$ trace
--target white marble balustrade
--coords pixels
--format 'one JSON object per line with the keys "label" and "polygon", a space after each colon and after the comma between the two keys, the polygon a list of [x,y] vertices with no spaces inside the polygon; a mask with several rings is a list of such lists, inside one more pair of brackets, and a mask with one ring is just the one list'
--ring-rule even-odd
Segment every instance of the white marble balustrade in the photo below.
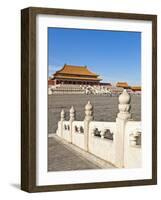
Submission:
{"label": "white marble balustrade", "polygon": [[69,121],[65,121],[65,113],[63,109],[61,112],[61,118],[58,124],[58,128],[56,134],[63,139],[96,156],[114,165],[119,168],[134,168],[141,167],[141,159],[142,161],[141,152],[141,122],[134,121],[131,119],[131,115],[130,111],[131,107],[130,102],[130,96],[125,89],[119,97],[119,103],[118,107],[119,111],[116,118],[116,122],[108,122],[94,121],[93,116],[93,107],[89,101],[85,107],[85,116],[84,121],[75,121],[75,110],[73,106],[71,107],[70,112],[70,117]]}

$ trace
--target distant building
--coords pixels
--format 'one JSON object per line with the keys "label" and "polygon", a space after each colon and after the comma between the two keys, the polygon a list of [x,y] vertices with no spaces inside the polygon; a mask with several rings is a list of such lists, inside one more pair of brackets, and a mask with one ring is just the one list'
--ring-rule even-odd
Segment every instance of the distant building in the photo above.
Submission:
{"label": "distant building", "polygon": [[60,70],[53,74],[53,77],[49,80],[48,81],[49,84],[54,85],[61,84],[84,85],[99,85],[101,80],[98,75],[93,72],[92,72],[85,66],[79,66],[67,65],[65,64]]}
{"label": "distant building", "polygon": [[48,83],[49,89],[51,93],[78,93],[80,94],[89,92],[92,93],[101,93],[105,94],[104,93],[119,94],[124,90],[122,89],[127,89],[128,93],[134,94],[135,93],[140,94],[141,92],[141,87],[139,86],[129,86],[127,82],[117,82],[115,86],[110,83],[106,82],[101,82],[102,79],[99,76],[99,75],[89,70],[87,66],[79,66],[69,65],[65,64],[61,69],[55,72],[52,76],[48,78]]}
{"label": "distant building", "polygon": [[128,84],[127,82],[117,82],[116,85],[116,87],[120,87],[126,89],[130,89],[131,88]]}
{"label": "distant building", "polygon": [[131,90],[135,92],[141,92],[141,86],[131,86]]}
{"label": "distant building", "polygon": [[48,85],[55,85],[55,81],[51,79],[48,79]]}
{"label": "distant building", "polygon": [[98,85],[107,87],[110,86],[111,88],[112,84],[107,82],[108,83],[104,82],[100,82],[100,84]]}

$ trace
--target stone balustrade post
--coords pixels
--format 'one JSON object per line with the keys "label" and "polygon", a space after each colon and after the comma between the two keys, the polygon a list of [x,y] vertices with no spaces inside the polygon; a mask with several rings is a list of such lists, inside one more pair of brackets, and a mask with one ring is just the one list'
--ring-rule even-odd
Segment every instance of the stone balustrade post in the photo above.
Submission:
{"label": "stone balustrade post", "polygon": [[89,137],[90,137],[89,134],[89,124],[91,120],[92,122],[93,118],[93,107],[90,102],[89,100],[85,107],[85,112],[84,127],[84,148],[87,152],[88,151]]}
{"label": "stone balustrade post", "polygon": [[70,131],[70,141],[72,144],[72,133],[73,135],[72,130],[73,129],[72,124],[75,119],[75,111],[73,105],[70,110],[70,117],[69,121]]}
{"label": "stone balustrade post", "polygon": [[60,118],[61,128],[61,137],[63,137],[63,129],[64,131],[63,127],[63,123],[65,119],[65,112],[63,108],[60,114]]}
{"label": "stone balustrade post", "polygon": [[116,133],[114,138],[115,152],[115,165],[120,168],[124,167],[124,142],[125,130],[126,122],[131,118],[131,114],[130,112],[131,106],[130,104],[131,98],[127,91],[124,89],[122,93],[119,97],[119,106],[118,104],[119,113],[117,114],[116,123]]}
{"label": "stone balustrade post", "polygon": [[63,109],[62,110],[60,116],[61,117],[61,121],[64,121],[65,119],[65,113]]}

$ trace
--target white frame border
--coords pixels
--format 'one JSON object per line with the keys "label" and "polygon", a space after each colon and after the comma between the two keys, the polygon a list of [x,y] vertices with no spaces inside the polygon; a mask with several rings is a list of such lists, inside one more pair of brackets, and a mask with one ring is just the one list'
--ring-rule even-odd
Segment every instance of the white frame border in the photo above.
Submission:
{"label": "white frame border", "polygon": [[[151,134],[152,126],[152,22],[150,21],[139,20],[111,19],[84,17],[77,17],[50,15],[45,15],[41,14],[36,16],[36,72],[37,70],[36,79],[36,95],[37,99],[36,106],[36,155],[36,186],[47,185],[67,184],[82,183],[101,182],[118,181],[133,180],[152,179],[152,132]],[[141,32],[142,37],[141,44],[141,54],[142,76],[141,74],[142,82],[142,114],[146,112],[146,115],[142,115],[142,130],[143,128],[142,141],[143,164],[142,168],[136,169],[114,169],[88,170],[57,172],[48,172],[47,169],[47,131],[48,130],[47,125],[47,88],[48,88],[47,81],[47,32],[48,27],[74,28],[85,29],[113,30],[118,31],[130,31]]]}

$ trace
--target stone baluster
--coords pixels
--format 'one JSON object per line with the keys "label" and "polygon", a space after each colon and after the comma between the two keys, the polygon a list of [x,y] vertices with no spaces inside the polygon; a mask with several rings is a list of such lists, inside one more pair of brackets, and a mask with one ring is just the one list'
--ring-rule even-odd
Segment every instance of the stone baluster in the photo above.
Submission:
{"label": "stone baluster", "polygon": [[114,139],[115,151],[115,165],[120,168],[124,167],[124,139],[126,122],[131,118],[131,114],[130,112],[131,106],[130,104],[131,98],[127,91],[125,90],[124,89],[122,93],[119,97],[119,106],[118,104],[119,113],[117,114],[116,123],[116,128],[117,132]]}
{"label": "stone baluster", "polygon": [[131,103],[131,98],[127,91],[124,89],[122,93],[119,97],[119,102],[118,109],[119,107],[119,112],[117,116],[118,118],[122,119],[126,119],[126,120],[131,118],[131,114],[130,112],[131,108],[130,101]]}
{"label": "stone baluster", "polygon": [[75,119],[75,111],[73,105],[70,110],[70,118],[69,122],[70,130],[70,142],[72,143],[73,138],[72,140],[73,136],[72,138],[73,131],[72,133],[73,129],[73,125],[72,127],[73,122]]}
{"label": "stone baluster", "polygon": [[64,129],[63,130],[64,126],[63,128],[63,123],[65,119],[65,112],[62,108],[61,114],[60,112],[60,116],[61,130],[61,137],[63,137],[63,133]]}
{"label": "stone baluster", "polygon": [[75,111],[73,105],[70,110],[70,121],[74,121],[75,119]]}
{"label": "stone baluster", "polygon": [[65,119],[65,113],[63,109],[62,110],[60,115],[61,121],[64,121]]}
{"label": "stone baluster", "polygon": [[90,102],[89,100],[85,107],[85,112],[84,127],[84,145],[85,145],[84,147],[86,151],[88,151],[89,141],[89,124],[91,120],[92,122],[93,118],[93,107]]}
{"label": "stone baluster", "polygon": [[90,102],[89,100],[85,107],[85,119],[86,121],[90,121],[93,120],[93,107]]}

